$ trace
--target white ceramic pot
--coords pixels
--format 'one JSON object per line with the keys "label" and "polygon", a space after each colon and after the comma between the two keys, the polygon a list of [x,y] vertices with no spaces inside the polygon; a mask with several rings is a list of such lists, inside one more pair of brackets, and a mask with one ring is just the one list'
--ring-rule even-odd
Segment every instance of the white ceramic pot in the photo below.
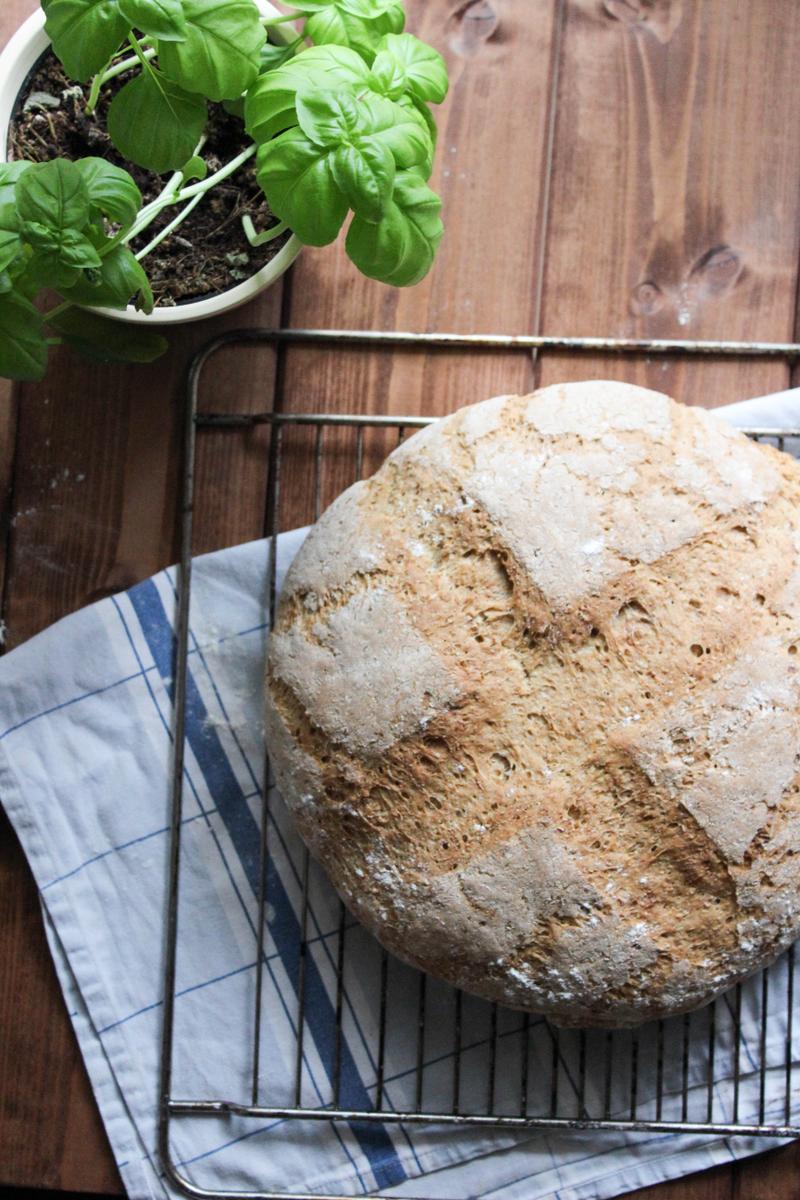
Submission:
{"label": "white ceramic pot", "polygon": [[[287,270],[301,249],[301,242],[293,235],[270,262],[250,278],[216,296],[171,307],[157,308],[149,316],[129,306],[125,311],[106,309],[98,310],[115,319],[151,326],[176,325],[225,313],[245,303],[273,283]],[[20,27],[0,54],[0,162],[6,161],[9,122],[20,90],[39,57],[46,51],[49,41],[44,29],[45,19],[43,11],[39,8]],[[292,38],[294,31],[278,24],[271,32],[276,39],[287,42]],[[256,0],[263,16],[280,16],[280,12],[265,0]]]}

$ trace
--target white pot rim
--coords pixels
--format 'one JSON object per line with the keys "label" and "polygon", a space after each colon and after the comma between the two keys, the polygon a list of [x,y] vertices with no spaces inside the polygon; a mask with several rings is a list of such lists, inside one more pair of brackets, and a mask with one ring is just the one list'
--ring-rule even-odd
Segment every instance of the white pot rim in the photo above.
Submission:
{"label": "white pot rim", "polygon": [[[139,312],[131,306],[124,310],[98,308],[94,310],[115,320],[154,327],[178,325],[226,313],[244,304],[275,282],[289,268],[303,246],[294,233],[273,259],[249,278],[220,294],[168,307],[156,307],[151,315]],[[17,30],[0,54],[0,162],[7,161],[7,141],[10,118],[22,85],[38,59],[48,47],[49,41],[45,32],[45,14],[39,7]],[[266,0],[255,0],[264,16],[281,16],[280,12]],[[292,35],[281,25],[276,25],[272,32],[276,39],[287,42]]]}

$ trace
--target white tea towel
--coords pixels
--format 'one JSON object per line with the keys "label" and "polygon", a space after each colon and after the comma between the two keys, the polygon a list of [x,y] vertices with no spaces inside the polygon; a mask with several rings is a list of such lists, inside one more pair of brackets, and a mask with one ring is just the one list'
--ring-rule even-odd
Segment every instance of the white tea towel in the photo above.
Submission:
{"label": "white tea towel", "polygon": [[[0,660],[0,797],[21,839],[39,887],[53,957],[124,1184],[132,1198],[173,1196],[157,1158],[157,1097],[167,856],[175,571],[170,569],[124,593],[71,615]],[[257,542],[196,559],[193,582],[173,1096],[190,1099],[249,1099],[255,981],[260,802],[263,760],[261,696],[266,626],[267,546]],[[763,1149],[765,1142],[737,1137],[520,1132],[221,1118],[175,1119],[170,1150],[179,1170],[197,1188],[381,1193],[430,1197],[489,1196],[504,1200],[597,1200]],[[347,960],[360,968],[345,973],[341,1045],[336,1039],[338,902],[320,872],[312,868],[304,974],[305,1014],[301,1100],[308,1107],[331,1103],[333,1076],[340,1075],[342,1107],[362,1110],[374,1103],[380,956],[364,931],[348,920]],[[268,832],[270,859],[262,1005],[261,1096],[272,1106],[292,1105],[296,1047],[303,853],[279,797],[274,798]],[[751,983],[743,988],[740,1120],[756,1120],[760,1098],[756,1068],[762,1048],[768,1065],[764,1102],[768,1120],[783,1121],[786,962],[776,967],[762,1037],[760,988]],[[382,1071],[386,1106],[399,1110],[414,1104],[418,991],[414,973],[390,959],[390,1031]],[[714,1118],[732,1119],[733,1015],[730,1003],[722,1001],[713,1038],[694,1038],[688,1062],[689,1118],[705,1118],[709,1048],[715,1055]],[[442,1111],[451,1103],[453,1080],[452,992],[430,981],[427,995],[429,1036],[424,1048],[425,1107]],[[484,1106],[490,1035],[488,1006],[465,997],[462,1018],[461,1101],[466,1111]],[[499,1112],[519,1109],[522,1016],[501,1009],[497,1033],[496,1101]],[[800,426],[799,390],[731,407],[729,417],[741,425]],[[532,1112],[547,1111],[552,1039],[546,1023],[531,1019],[529,1072]],[[667,1023],[663,1117],[680,1119],[681,1023]],[[641,1033],[637,1096],[640,1117],[655,1116],[655,1032]],[[578,1112],[577,1033],[562,1036],[558,1108]],[[612,1109],[627,1113],[632,1038],[618,1034]],[[279,538],[278,587],[305,533],[298,530]],[[600,1105],[605,1080],[589,1054],[586,1107]],[[792,1120],[800,1117],[800,1096],[793,1090]]]}

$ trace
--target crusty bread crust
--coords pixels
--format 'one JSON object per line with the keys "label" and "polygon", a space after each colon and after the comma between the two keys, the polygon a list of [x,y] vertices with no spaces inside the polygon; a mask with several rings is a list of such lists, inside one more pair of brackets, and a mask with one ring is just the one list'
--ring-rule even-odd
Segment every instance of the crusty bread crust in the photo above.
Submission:
{"label": "crusty bread crust", "polygon": [[266,734],[277,780],[302,835],[353,912],[398,956],[474,993],[572,1025],[629,1025],[696,1007],[775,957],[800,931],[800,471],[790,457],[752,442],[702,410],[680,406],[661,394],[619,383],[596,382],[550,387],[526,397],[500,397],[461,410],[412,437],[392,454],[374,477],[342,494],[313,529],[289,573],[269,649]]}

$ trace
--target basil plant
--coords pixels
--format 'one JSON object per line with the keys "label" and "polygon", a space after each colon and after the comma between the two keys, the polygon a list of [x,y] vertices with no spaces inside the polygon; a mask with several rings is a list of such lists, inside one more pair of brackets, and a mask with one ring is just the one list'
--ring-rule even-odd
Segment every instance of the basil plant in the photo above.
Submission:
{"label": "basil plant", "polygon": [[[393,286],[413,286],[430,270],[443,231],[440,199],[429,185],[436,143],[436,126],[429,106],[444,100],[449,82],[443,58],[432,48],[404,30],[405,12],[400,0],[299,0],[278,17],[263,18],[255,0],[43,0],[47,34],[67,74],[88,87],[87,109],[93,111],[105,87],[120,76],[107,110],[107,131],[124,160],[166,178],[159,196],[145,206],[131,174],[99,158],[0,164],[0,374],[21,380],[43,377],[49,345],[63,341],[107,361],[148,361],[165,349],[162,337],[108,321],[86,307],[153,309],[153,297],[146,273],[146,255],[216,187],[254,157],[256,176],[277,222],[259,231],[248,216],[242,218],[244,235],[257,246],[291,229],[308,246],[331,243],[347,223],[346,253],[363,274]],[[209,102],[220,103],[244,120],[248,141],[245,148],[211,171],[203,156]],[[268,41],[269,26],[291,22],[293,36],[281,45]],[[142,234],[167,207],[175,214],[149,242]],[[35,302],[42,289],[57,293],[58,303],[44,311]]]}

